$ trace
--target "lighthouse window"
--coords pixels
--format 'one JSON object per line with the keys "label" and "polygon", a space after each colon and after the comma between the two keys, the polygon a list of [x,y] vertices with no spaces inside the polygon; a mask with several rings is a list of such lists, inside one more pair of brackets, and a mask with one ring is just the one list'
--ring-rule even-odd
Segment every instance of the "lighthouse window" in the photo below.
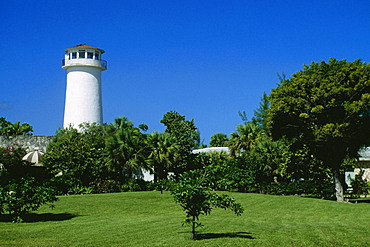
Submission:
{"label": "lighthouse window", "polygon": [[99,55],[99,53],[97,52],[95,52],[95,58],[96,60],[100,60]]}
{"label": "lighthouse window", "polygon": [[79,50],[79,58],[85,58],[85,50]]}
{"label": "lighthouse window", "polygon": [[71,55],[72,55],[72,59],[76,59],[77,57],[77,52],[72,52]]}
{"label": "lighthouse window", "polygon": [[87,52],[87,58],[89,59],[93,59],[93,52]]}

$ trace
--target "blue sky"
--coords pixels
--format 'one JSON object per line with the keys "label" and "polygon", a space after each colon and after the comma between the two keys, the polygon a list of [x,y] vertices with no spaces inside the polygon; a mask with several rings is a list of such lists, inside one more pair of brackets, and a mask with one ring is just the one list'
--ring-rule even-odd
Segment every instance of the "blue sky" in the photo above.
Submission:
{"label": "blue sky", "polygon": [[237,125],[243,123],[237,111],[245,111],[250,119],[259,104],[261,96],[277,86],[278,80],[277,73],[289,76],[314,61],[327,61],[330,57],[352,61],[359,58],[370,63],[370,0],[335,1],[259,0],[254,1],[200,0],[166,1],[162,0],[80,1],[25,1],[1,1],[0,16],[1,23],[0,34],[0,72],[0,115],[12,122],[18,121],[30,123],[34,128],[34,135],[52,135],[63,122],[66,71],[60,68],[65,49],[83,43],[106,50],[102,58],[108,61],[108,70],[103,72],[103,110],[104,122],[111,123],[116,117],[126,116],[137,125],[144,123],[149,126],[149,131],[164,131],[164,126],[159,122],[166,112],[173,110],[195,121],[204,142],[208,144],[210,135],[221,132],[228,135],[235,130]]}

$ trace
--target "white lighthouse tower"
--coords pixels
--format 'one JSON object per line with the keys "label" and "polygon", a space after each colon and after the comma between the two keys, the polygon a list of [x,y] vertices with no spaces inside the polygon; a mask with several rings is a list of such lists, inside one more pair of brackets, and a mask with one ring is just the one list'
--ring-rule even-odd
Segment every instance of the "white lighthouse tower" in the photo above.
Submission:
{"label": "white lighthouse tower", "polygon": [[102,115],[102,104],[101,81],[101,72],[107,69],[107,62],[101,59],[104,52],[104,50],[92,47],[85,44],[81,44],[74,47],[65,49],[66,54],[63,63],[62,68],[67,70],[66,83],[66,93],[64,117],[64,128],[71,126],[75,128],[78,128],[80,124],[86,122],[100,124],[103,122]]}

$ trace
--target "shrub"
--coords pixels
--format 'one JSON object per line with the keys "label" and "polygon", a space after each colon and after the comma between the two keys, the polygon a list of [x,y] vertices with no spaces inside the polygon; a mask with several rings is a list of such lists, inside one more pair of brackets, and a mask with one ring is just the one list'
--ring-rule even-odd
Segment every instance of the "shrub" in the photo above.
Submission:
{"label": "shrub", "polygon": [[357,196],[358,197],[361,195],[366,195],[369,193],[370,187],[368,181],[365,179],[363,179],[364,170],[361,169],[359,173],[360,174],[356,174],[354,179],[351,179],[351,184],[353,188],[353,194]]}
{"label": "shrub", "polygon": [[154,186],[153,184],[155,190],[161,191],[162,194],[164,192],[162,191],[167,191],[172,190],[175,185],[174,181],[170,179],[162,179],[158,180],[158,181],[154,183]]}
{"label": "shrub", "polygon": [[104,180],[99,178],[100,179],[95,180],[94,182],[90,183],[90,185],[92,189],[92,193],[105,193],[118,192],[123,191],[123,187],[121,183],[118,181],[111,179]]}
{"label": "shrub", "polygon": [[211,213],[212,209],[218,207],[218,208],[229,209],[239,216],[244,211],[243,207],[232,198],[227,195],[219,195],[211,191],[209,187],[207,187],[206,174],[199,170],[193,170],[179,176],[179,180],[172,192],[175,201],[181,205],[186,213],[186,217],[183,224],[190,224],[192,227],[192,239],[196,240],[195,227],[203,225],[199,221],[199,215],[207,215]]}
{"label": "shrub", "polygon": [[9,181],[7,185],[0,188],[0,200],[1,204],[0,208],[1,212],[7,212],[14,215],[13,222],[22,222],[22,216],[26,213],[30,211],[34,211],[38,209],[42,204],[51,203],[57,201],[56,192],[54,188],[47,184],[41,184],[37,182],[34,178],[30,177],[24,177],[19,180],[13,180]]}
{"label": "shrub", "polygon": [[5,148],[0,148],[0,163],[4,164],[4,169],[0,170],[0,213],[6,212],[14,215],[13,222],[22,222],[22,216],[27,212],[36,210],[43,204],[55,202],[57,199],[56,194],[56,190],[51,181],[51,175],[47,173],[43,167],[35,167],[23,161],[22,158],[25,153],[24,151],[15,145]]}

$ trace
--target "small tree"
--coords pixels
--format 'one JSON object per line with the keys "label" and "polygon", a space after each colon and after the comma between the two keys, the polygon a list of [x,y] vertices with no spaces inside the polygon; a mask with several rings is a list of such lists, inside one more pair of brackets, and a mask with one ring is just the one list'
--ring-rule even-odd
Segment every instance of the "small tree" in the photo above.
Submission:
{"label": "small tree", "polygon": [[227,195],[219,195],[213,192],[207,187],[206,174],[201,175],[201,170],[193,170],[180,175],[178,185],[173,189],[172,194],[176,202],[182,206],[186,213],[186,217],[183,224],[192,224],[192,239],[196,240],[196,234],[195,230],[196,226],[202,226],[201,222],[199,222],[199,215],[209,215],[214,207],[232,210],[239,217],[244,210],[241,204],[235,202],[235,200]]}
{"label": "small tree", "polygon": [[52,203],[57,201],[56,192],[50,181],[52,176],[46,172],[44,168],[32,166],[21,159],[25,153],[25,151],[13,145],[6,148],[0,147],[0,163],[3,164],[3,169],[0,169],[0,213],[7,212],[14,215],[13,222],[22,222],[22,218],[24,214],[32,210],[36,210],[43,204]]}

